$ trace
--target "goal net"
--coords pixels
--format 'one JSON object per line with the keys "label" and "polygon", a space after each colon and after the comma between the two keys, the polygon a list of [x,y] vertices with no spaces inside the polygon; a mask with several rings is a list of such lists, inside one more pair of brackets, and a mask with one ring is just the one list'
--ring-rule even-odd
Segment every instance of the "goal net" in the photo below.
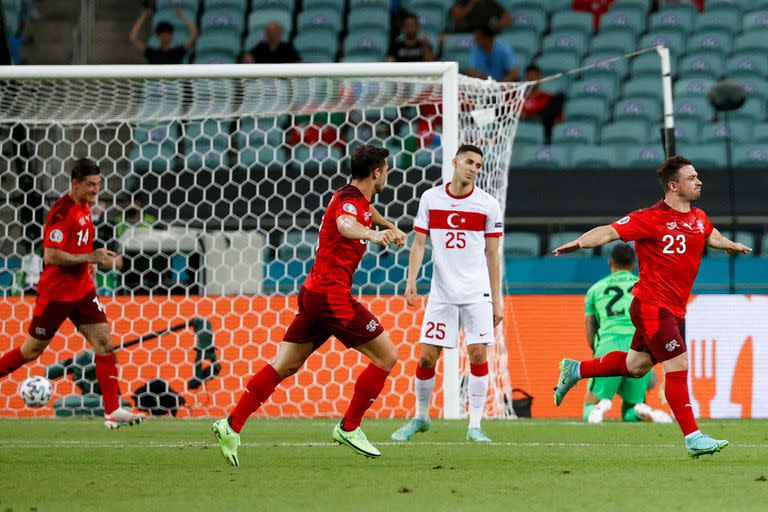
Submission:
{"label": "goal net", "polygon": [[[459,76],[453,62],[412,65],[363,64],[261,66],[91,67],[31,67],[0,70],[0,128],[2,135],[0,215],[3,232],[0,284],[2,288],[0,354],[22,341],[32,315],[35,287],[41,268],[42,229],[49,206],[69,189],[69,171],[75,158],[87,156],[99,161],[104,179],[99,203],[92,208],[97,232],[97,243],[123,254],[123,268],[98,275],[97,285],[117,342],[122,397],[147,411],[185,416],[221,416],[235,403],[250,376],[273,357],[296,308],[296,294],[312,264],[320,219],[333,191],[348,181],[348,156],[356,143],[375,143],[391,150],[389,186],[373,200],[382,213],[410,233],[421,193],[450,177],[457,143],[474,143],[487,153],[479,185],[505,204],[509,159],[526,84],[498,84]],[[0,415],[99,415],[102,408],[91,355],[84,340],[67,321],[39,361],[21,368],[0,382]],[[379,317],[398,347],[400,362],[372,412],[377,417],[407,416],[414,411],[413,379],[423,307],[407,308],[403,298],[409,248],[381,250],[371,244],[354,278],[353,292]],[[365,365],[362,356],[331,339],[309,359],[305,368],[283,384],[257,414],[264,416],[339,416],[345,411],[355,378]],[[438,367],[438,390],[432,406],[434,416],[459,417],[465,413],[466,397],[460,391],[466,364],[462,351],[454,351]],[[495,418],[513,415],[503,330],[490,356],[493,379],[486,412]],[[54,399],[43,409],[27,409],[17,392],[19,383],[30,375],[45,375],[54,383]],[[432,270],[428,253],[417,286],[426,295]]]}

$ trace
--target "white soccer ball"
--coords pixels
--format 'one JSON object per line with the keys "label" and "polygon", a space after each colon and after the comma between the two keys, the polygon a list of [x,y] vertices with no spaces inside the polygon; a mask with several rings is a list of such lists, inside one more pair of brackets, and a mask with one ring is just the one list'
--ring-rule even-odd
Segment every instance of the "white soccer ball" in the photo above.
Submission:
{"label": "white soccer ball", "polygon": [[22,382],[19,389],[19,393],[23,399],[27,406],[35,408],[41,407],[47,404],[51,397],[53,392],[51,382],[44,377],[35,376],[28,378]]}

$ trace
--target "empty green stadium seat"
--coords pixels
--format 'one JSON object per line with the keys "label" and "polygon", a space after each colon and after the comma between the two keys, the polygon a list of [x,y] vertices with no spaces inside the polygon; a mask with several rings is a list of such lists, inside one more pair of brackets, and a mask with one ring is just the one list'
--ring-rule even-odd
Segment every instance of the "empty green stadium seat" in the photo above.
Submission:
{"label": "empty green stadium seat", "polygon": [[679,71],[679,75],[688,78],[700,78],[712,80],[717,80],[722,74],[724,66],[724,60],[723,56],[716,53],[705,54],[700,53],[693,55],[687,55],[681,58],[678,65]]}
{"label": "empty green stadium seat", "polygon": [[661,78],[658,74],[657,76],[642,76],[635,78],[634,77],[624,83],[621,96],[626,97],[649,98],[657,101],[661,101],[662,95],[662,82]]}
{"label": "empty green stadium seat", "polygon": [[504,234],[503,241],[504,256],[508,258],[535,258],[539,257],[541,240],[538,234],[525,232],[509,232]]}
{"label": "empty green stadium seat", "polygon": [[388,39],[386,33],[375,33],[367,31],[356,33],[352,33],[344,40],[344,52],[345,56],[365,56],[370,57],[372,61],[383,60],[388,48]]}
{"label": "empty green stadium seat", "polygon": [[[553,250],[580,237],[583,233],[579,232],[575,232],[564,231],[566,232],[553,233],[548,236],[547,256],[551,256]],[[583,258],[592,257],[595,249],[583,249],[565,254],[558,257]]]}
{"label": "empty green stadium seat", "polygon": [[194,64],[232,64],[236,63],[238,54],[237,51],[212,49],[205,49],[195,52]]}
{"label": "empty green stadium seat", "polygon": [[180,136],[180,129],[178,124],[174,122],[157,124],[142,124],[135,127],[133,133],[134,144],[129,153],[129,158],[133,165],[134,170],[141,173],[148,170],[163,171],[171,169],[173,160],[177,152],[177,142]]}
{"label": "empty green stadium seat", "polygon": [[708,31],[698,32],[689,36],[687,40],[686,50],[688,55],[698,55],[703,54],[708,55],[714,53],[718,54],[724,57],[730,53],[733,45],[733,38],[730,32],[710,30]]}
{"label": "empty green stadium seat", "polygon": [[618,149],[613,146],[578,146],[573,148],[570,156],[571,166],[583,168],[613,168],[617,166],[619,162],[618,153]]}
{"label": "empty green stadium seat", "polygon": [[656,32],[652,32],[644,35],[640,38],[639,47],[643,48],[660,45],[671,49],[676,54],[682,54],[685,47],[685,35],[679,32],[661,31]]}
{"label": "empty green stadium seat", "polygon": [[196,43],[196,49],[198,53],[209,51],[215,51],[229,53],[236,55],[239,51],[240,47],[240,35],[230,32],[214,32],[201,34]]}
{"label": "empty green stadium seat", "polygon": [[449,53],[465,52],[468,56],[474,45],[474,38],[472,33],[455,33],[453,34],[446,34],[443,44],[444,52]]}
{"label": "empty green stadium seat", "polygon": [[633,168],[649,168],[656,169],[665,158],[664,148],[659,144],[648,144],[646,145],[639,145],[627,146],[624,153],[624,165]]}
{"label": "empty green stadium seat", "polygon": [[559,53],[551,52],[540,55],[535,61],[535,64],[539,66],[545,76],[548,75],[566,71],[578,67],[581,59],[577,55],[569,53]]}
{"label": "empty green stadium seat", "polygon": [[596,141],[596,126],[594,122],[587,120],[567,120],[563,122],[556,124],[553,129],[553,144],[561,145],[576,144],[588,144],[593,145]]}
{"label": "empty green stadium seat", "polygon": [[583,76],[591,78],[602,76],[611,75],[618,80],[622,80],[627,76],[629,69],[629,65],[627,59],[620,58],[616,60],[609,60],[622,55],[620,52],[606,51],[592,52],[584,58],[583,65],[596,64],[595,68],[583,73]]}
{"label": "empty green stadium seat", "polygon": [[633,58],[631,61],[630,68],[632,77],[641,77],[650,76],[655,77],[660,80],[661,72],[661,60],[659,56],[656,52],[648,52]]}
{"label": "empty green stadium seat", "polygon": [[203,34],[215,31],[220,31],[234,33],[238,35],[242,34],[245,28],[245,11],[230,7],[217,7],[209,8],[203,14],[201,19],[200,28]]}
{"label": "empty green stadium seat", "polygon": [[751,144],[761,143],[763,144],[768,143],[768,124],[762,123],[754,124],[749,141]]}
{"label": "empty green stadium seat", "polygon": [[555,146],[527,146],[520,148],[519,154],[521,159],[512,158],[515,164],[519,163],[523,167],[554,168],[568,167],[568,153],[566,148]]}
{"label": "empty green stadium seat", "polygon": [[590,73],[585,73],[585,78],[571,84],[569,91],[573,97],[578,97],[593,96],[601,98],[607,102],[613,100],[618,94],[618,81],[612,76],[605,76],[597,78],[590,78]]}
{"label": "empty green stadium seat", "polygon": [[[251,6],[252,10],[258,10],[270,8],[281,8],[291,13],[293,12],[295,5],[295,0],[251,0]],[[243,4],[247,7],[248,0],[241,0]],[[304,0],[305,8],[308,1]]]}
{"label": "empty green stadium seat", "polygon": [[751,51],[741,51],[735,53],[728,57],[725,69],[729,78],[733,75],[744,76],[754,74],[756,78],[761,78],[768,74],[768,54]]}
{"label": "empty green stadium seat", "polygon": [[755,122],[761,122],[765,120],[766,116],[766,103],[764,99],[752,96],[747,98],[746,102],[739,109],[729,112],[729,119],[733,121],[742,120],[747,120]]}
{"label": "empty green stadium seat", "polygon": [[677,144],[677,150],[678,154],[685,156],[693,161],[694,165],[699,169],[718,168],[722,168],[726,166],[725,145],[723,144],[709,143],[711,144]]}
{"label": "empty green stadium seat", "polygon": [[658,101],[644,97],[626,97],[616,102],[614,106],[613,115],[615,121],[632,118],[637,118],[646,120],[650,122],[655,122],[659,120],[661,116],[661,105]]}
{"label": "empty green stadium seat", "polygon": [[738,144],[733,147],[733,163],[735,167],[753,167],[764,168],[768,167],[768,143],[762,143],[760,144]]}
{"label": "empty green stadium seat", "polygon": [[688,11],[673,11],[666,9],[662,9],[657,12],[651,14],[649,18],[649,31],[654,32],[673,32],[685,36],[693,31],[695,13]]}
{"label": "empty green stadium seat", "polygon": [[627,31],[615,32],[602,32],[602,31],[590,39],[590,52],[607,51],[615,52],[621,54],[627,53],[635,49],[637,43],[637,39],[635,35]]}
{"label": "empty green stadium seat", "polygon": [[545,36],[542,42],[542,53],[547,54],[552,52],[569,53],[574,54],[580,58],[587,52],[588,44],[588,37],[581,32],[576,31],[570,30],[564,30]]}
{"label": "empty green stadium seat", "polygon": [[165,10],[170,11],[177,8],[181,9],[193,22],[196,17],[200,4],[200,0],[156,0],[155,5],[156,12]]}
{"label": "empty green stadium seat", "polygon": [[684,119],[675,119],[675,138],[678,144],[698,144],[700,141],[700,134],[702,125],[700,120]]}
{"label": "empty green stadium seat", "polygon": [[554,12],[551,18],[550,27],[552,33],[558,33],[567,30],[575,30],[580,32],[585,36],[590,36],[593,32],[593,18],[592,14],[570,10],[564,10],[562,11]]}
{"label": "empty green stadium seat", "polygon": [[736,52],[744,50],[748,50],[764,52],[768,52],[768,38],[766,38],[765,31],[754,30],[736,36],[732,50]]}
{"label": "empty green stadium seat", "polygon": [[522,145],[539,146],[544,144],[544,138],[543,127],[540,123],[524,122],[520,122],[517,127],[514,142],[517,146],[518,143]]}
{"label": "empty green stadium seat", "polygon": [[698,32],[705,30],[720,30],[735,34],[741,31],[742,17],[741,9],[735,8],[713,8],[708,5],[705,12],[697,15],[695,19],[695,30]]}
{"label": "empty green stadium seat", "polygon": [[630,145],[641,145],[647,143],[649,138],[649,123],[634,119],[619,121],[604,125],[601,130],[601,144]]}
{"label": "empty green stadium seat", "polygon": [[709,91],[714,84],[714,81],[706,79],[694,78],[684,78],[676,81],[673,86],[674,94],[675,98],[688,97],[706,97]]}
{"label": "empty green stadium seat", "polygon": [[302,0],[302,6],[303,10],[314,9],[318,8],[325,9],[332,9],[341,12],[345,9],[345,0]]}
{"label": "empty green stadium seat", "polygon": [[623,3],[620,5],[614,4],[610,11],[604,14],[600,18],[600,25],[598,35],[619,34],[628,34],[633,36],[636,40],[638,35],[646,30],[645,10],[634,7],[626,7]]}
{"label": "empty green stadium seat", "polygon": [[597,97],[576,97],[568,99],[565,104],[564,118],[570,120],[590,120],[596,123],[601,124],[608,119],[610,112],[608,106],[608,102],[601,98]]}
{"label": "empty green stadium seat", "polygon": [[[350,9],[365,8],[374,8],[387,11],[388,14],[391,6],[391,0],[350,0]],[[417,8],[419,5],[417,3]]]}
{"label": "empty green stadium seat", "polygon": [[318,243],[318,232],[313,230],[292,230],[286,232],[278,251],[277,258],[282,261],[299,260],[307,260],[311,258]]}
{"label": "empty green stadium seat", "polygon": [[686,97],[675,97],[673,104],[673,112],[676,119],[691,119],[700,122],[707,122],[711,120],[713,116],[713,112],[712,108],[707,100],[705,96],[699,96],[693,97],[690,96]]}
{"label": "empty green stadium seat", "polygon": [[433,7],[425,7],[413,12],[418,13],[420,25],[420,29],[424,32],[432,34],[438,34],[444,31],[446,25],[447,15],[447,10]]}
{"label": "empty green stadium seat", "polygon": [[216,169],[226,166],[226,155],[229,145],[229,121],[218,121],[213,119],[204,121],[189,121],[184,125],[185,134],[183,139],[185,146],[184,156],[185,168],[194,170],[201,168]]}
{"label": "empty green stadium seat", "polygon": [[766,29],[768,29],[768,9],[764,10],[757,10],[743,14],[742,29],[745,33],[753,31],[764,34]]}
{"label": "empty green stadium seat", "polygon": [[547,13],[539,9],[523,8],[518,8],[510,11],[510,13],[513,18],[513,28],[525,28],[536,33],[536,34],[540,35],[547,29]]}
{"label": "empty green stadium seat", "polygon": [[362,30],[374,30],[379,31],[383,28],[389,31],[390,19],[389,9],[376,8],[372,7],[367,7],[361,8],[355,7],[350,10],[347,19],[348,30],[351,32]]}
{"label": "empty green stadium seat", "polygon": [[530,32],[519,32],[517,30],[502,32],[496,38],[507,42],[516,54],[520,55],[525,54],[531,56],[539,52],[540,37]]}
{"label": "empty green stadium seat", "polygon": [[[338,50],[338,37],[335,33],[324,30],[307,30],[298,34],[294,39],[293,44],[303,61],[308,62],[327,62],[333,60]],[[313,56],[318,56],[325,56],[325,58],[320,60],[313,60]]]}
{"label": "empty green stadium seat", "polygon": [[304,9],[298,16],[297,25],[299,32],[308,29],[326,28],[337,32],[341,31],[343,23],[342,15],[342,11],[338,11],[334,9],[324,8]]}
{"label": "empty green stadium seat", "polygon": [[234,137],[234,141],[237,153],[237,164],[248,168],[255,164],[265,166],[276,163],[280,164],[286,160],[284,153],[284,131],[278,118],[264,117],[257,119],[249,117],[241,117],[237,126]]}
{"label": "empty green stadium seat", "polygon": [[753,124],[752,122],[745,120],[730,121],[727,126],[724,122],[703,125],[699,141],[703,144],[715,142],[716,143],[723,142],[730,135],[731,140],[735,143],[743,142],[749,140]]}

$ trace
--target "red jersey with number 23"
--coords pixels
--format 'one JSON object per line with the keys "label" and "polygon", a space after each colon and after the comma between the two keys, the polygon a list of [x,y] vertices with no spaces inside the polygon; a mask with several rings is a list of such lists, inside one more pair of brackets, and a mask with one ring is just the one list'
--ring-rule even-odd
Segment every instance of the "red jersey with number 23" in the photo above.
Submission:
{"label": "red jersey with number 23", "polygon": [[[45,223],[43,244],[44,248],[54,248],[72,254],[87,254],[93,252],[94,227],[89,205],[81,206],[75,203],[67,194],[54,203],[50,210]],[[38,295],[50,301],[69,302],[81,299],[96,286],[89,272],[89,263],[83,263],[75,266],[58,266],[46,265],[40,278],[37,288]]]}
{"label": "red jersey with number 23", "polygon": [[319,232],[319,241],[314,264],[303,285],[317,293],[350,295],[354,273],[367,247],[367,240],[352,240],[341,235],[336,224],[336,219],[342,215],[349,215],[355,218],[359,223],[368,228],[372,227],[372,216],[370,203],[356,186],[348,184],[335,192],[324,214]]}
{"label": "red jersey with number 23", "polygon": [[645,303],[652,303],[666,309],[679,318],[684,318],[691,290],[700,266],[703,252],[707,239],[714,229],[705,212],[697,208],[693,208],[688,212],[681,212],[673,209],[661,200],[651,207],[638,210],[612,224],[624,242],[634,241],[639,264],[639,281],[632,290],[633,296]]}

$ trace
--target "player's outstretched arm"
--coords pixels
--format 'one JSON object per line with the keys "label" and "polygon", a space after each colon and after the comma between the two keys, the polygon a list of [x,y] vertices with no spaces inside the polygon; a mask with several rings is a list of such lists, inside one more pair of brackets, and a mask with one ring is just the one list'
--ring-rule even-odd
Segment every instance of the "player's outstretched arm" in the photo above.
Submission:
{"label": "player's outstretched arm", "polygon": [[595,228],[587,232],[577,239],[567,243],[553,250],[553,254],[557,256],[584,248],[595,248],[620,238],[619,234],[613,226],[609,225],[604,225]]}
{"label": "player's outstretched arm", "polygon": [[84,263],[91,263],[96,264],[102,268],[112,268],[113,262],[119,255],[107,249],[101,248],[87,254],[74,254],[55,248],[47,247],[44,251],[44,262],[46,265],[59,266],[63,267],[80,265]]}
{"label": "player's outstretched arm", "polygon": [[390,229],[380,231],[376,231],[368,228],[359,223],[356,218],[350,215],[340,215],[336,220],[337,228],[340,234],[346,238],[357,240],[366,240],[386,246],[395,241],[396,235],[394,231]]}
{"label": "player's outstretched arm", "polygon": [[390,229],[394,231],[396,235],[395,243],[400,247],[404,246],[407,240],[407,235],[403,232],[392,222],[388,220],[382,215],[378,211],[375,207],[371,206],[372,218],[373,224],[382,227],[386,229]]}
{"label": "player's outstretched arm", "polygon": [[748,247],[743,244],[732,241],[725,237],[715,228],[707,239],[707,245],[712,248],[716,249],[720,249],[732,255],[741,254],[749,254],[752,250],[752,248]]}
{"label": "player's outstretched arm", "polygon": [[493,316],[494,326],[496,326],[502,321],[504,314],[504,304],[501,295],[500,278],[500,259],[499,255],[500,247],[500,237],[486,237],[486,243],[485,254],[489,273],[493,308]]}
{"label": "player's outstretched arm", "polygon": [[409,257],[409,266],[405,294],[407,303],[411,306],[415,306],[418,304],[416,282],[422,264],[425,251],[427,234],[415,232],[413,244],[412,244]]}

